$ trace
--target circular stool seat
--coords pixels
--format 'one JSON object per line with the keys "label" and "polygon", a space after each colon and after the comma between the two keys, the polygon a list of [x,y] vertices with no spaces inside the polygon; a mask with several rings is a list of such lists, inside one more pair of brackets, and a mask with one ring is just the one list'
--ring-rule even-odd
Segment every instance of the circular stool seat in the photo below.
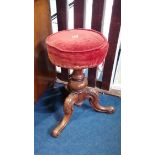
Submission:
{"label": "circular stool seat", "polygon": [[106,56],[108,48],[108,43],[106,39],[102,34],[98,32],[93,30],[83,29],[73,29],[71,30],[66,30],[60,31],[47,37],[46,40],[47,47],[48,53],[49,58],[52,63],[60,67],[67,68],[77,69],[90,68],[95,67],[102,63]]}

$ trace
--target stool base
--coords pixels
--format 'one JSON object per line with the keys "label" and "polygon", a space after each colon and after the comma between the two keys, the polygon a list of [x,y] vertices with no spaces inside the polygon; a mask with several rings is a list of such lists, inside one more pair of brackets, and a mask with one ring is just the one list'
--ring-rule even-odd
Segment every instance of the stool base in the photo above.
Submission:
{"label": "stool base", "polygon": [[[81,106],[83,102],[85,99],[89,99],[89,101],[93,109],[99,112],[109,113],[110,114],[114,112],[115,110],[113,106],[101,106],[99,103],[98,93],[96,89],[94,88],[87,87],[87,82],[86,78],[84,78],[82,70],[74,70],[74,71],[70,79],[69,80],[68,87],[71,91],[71,92],[67,97],[65,100],[64,105],[64,116],[60,123],[57,126],[51,133],[53,137],[58,137],[69,121],[71,117],[73,111],[74,105],[74,104],[80,106]],[[78,78],[76,81],[76,77]],[[81,80],[79,78],[80,76]],[[73,77],[74,79],[71,78]]]}

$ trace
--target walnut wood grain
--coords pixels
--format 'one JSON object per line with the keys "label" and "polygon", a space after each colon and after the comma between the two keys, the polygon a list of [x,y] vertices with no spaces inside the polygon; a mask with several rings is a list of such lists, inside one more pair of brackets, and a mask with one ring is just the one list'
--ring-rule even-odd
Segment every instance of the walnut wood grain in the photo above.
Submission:
{"label": "walnut wood grain", "polygon": [[64,105],[64,116],[62,120],[58,125],[52,132],[52,136],[57,137],[65,127],[69,121],[71,117],[73,111],[73,107],[74,103],[78,101],[78,95],[76,94],[71,93],[65,100]]}
{"label": "walnut wood grain", "polygon": [[62,120],[52,132],[52,136],[54,137],[58,137],[62,131],[66,126],[70,119],[73,111],[74,104],[80,106],[82,105],[84,100],[88,98],[93,109],[99,112],[103,112],[108,113],[110,114],[114,112],[115,110],[113,106],[104,106],[100,105],[98,97],[98,92],[96,89],[89,87],[87,87],[88,83],[87,79],[84,75],[82,69],[80,70],[74,70],[72,75],[70,76],[68,84],[68,88],[71,92],[67,98],[65,99],[64,106],[64,116]]}

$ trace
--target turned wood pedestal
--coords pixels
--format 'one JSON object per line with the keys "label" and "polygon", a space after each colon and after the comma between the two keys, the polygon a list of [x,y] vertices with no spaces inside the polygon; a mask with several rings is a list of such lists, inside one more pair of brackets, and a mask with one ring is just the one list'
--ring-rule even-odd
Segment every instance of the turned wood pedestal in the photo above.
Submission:
{"label": "turned wood pedestal", "polygon": [[52,136],[56,137],[59,136],[62,131],[65,127],[69,121],[71,117],[74,108],[74,104],[80,107],[85,99],[89,99],[91,105],[94,110],[101,112],[109,113],[113,113],[114,111],[114,107],[110,106],[102,106],[99,104],[98,93],[96,89],[94,88],[87,87],[88,83],[87,80],[88,79],[84,76],[82,68],[78,70],[74,70],[72,75],[70,76],[69,81],[67,87],[69,89],[70,93],[67,97],[64,102],[64,116],[61,121],[57,126],[52,132]]}

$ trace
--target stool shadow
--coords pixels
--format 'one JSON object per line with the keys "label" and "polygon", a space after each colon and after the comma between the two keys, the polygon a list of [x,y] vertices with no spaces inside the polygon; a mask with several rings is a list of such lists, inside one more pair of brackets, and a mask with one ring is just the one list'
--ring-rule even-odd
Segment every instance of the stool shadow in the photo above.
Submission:
{"label": "stool shadow", "polygon": [[[39,99],[37,103],[35,104],[34,111],[37,114],[41,113],[44,114],[38,121],[38,123],[40,123],[45,119],[48,117],[53,117],[55,121],[53,125],[53,122],[51,126],[48,130],[48,134],[52,133],[51,132],[62,119],[64,115],[63,107],[65,98],[68,96],[69,92],[65,89],[64,85],[53,88],[50,88],[47,90],[45,92]],[[72,117],[70,121],[78,119],[82,114],[84,110],[89,109],[89,110],[91,109],[91,105],[88,105],[90,104],[86,102],[86,99],[83,104],[79,108],[82,109],[78,111],[76,108],[77,112],[73,117]],[[74,106],[74,110],[75,112],[75,108]]]}
{"label": "stool shadow", "polygon": [[39,99],[35,105],[34,108],[34,113],[37,118],[37,115],[42,114],[40,120],[38,120],[38,123],[42,122],[43,120],[52,115],[54,116],[52,117],[54,117],[56,121],[58,121],[63,117],[63,113],[61,112],[63,108],[63,104],[65,99],[68,94],[68,93],[64,87],[65,86],[60,86],[62,87],[50,88],[44,92],[44,93]]}

